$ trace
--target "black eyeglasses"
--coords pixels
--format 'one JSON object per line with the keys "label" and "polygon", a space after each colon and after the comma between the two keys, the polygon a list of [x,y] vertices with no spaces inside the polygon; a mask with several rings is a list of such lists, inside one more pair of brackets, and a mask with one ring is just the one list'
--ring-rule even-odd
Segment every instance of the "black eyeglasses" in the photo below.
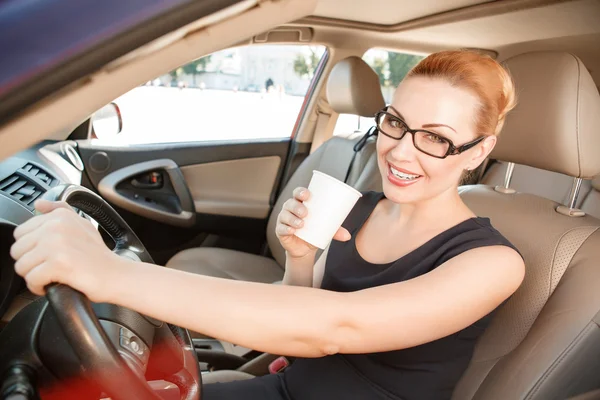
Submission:
{"label": "black eyeglasses", "polygon": [[375,115],[376,123],[378,130],[386,136],[396,140],[401,140],[407,132],[411,133],[413,138],[413,143],[416,149],[424,153],[433,157],[443,159],[450,155],[457,155],[473,147],[482,141],[486,136],[479,137],[472,141],[456,147],[451,140],[431,131],[410,129],[404,121],[397,116],[388,112],[389,107],[385,107]]}

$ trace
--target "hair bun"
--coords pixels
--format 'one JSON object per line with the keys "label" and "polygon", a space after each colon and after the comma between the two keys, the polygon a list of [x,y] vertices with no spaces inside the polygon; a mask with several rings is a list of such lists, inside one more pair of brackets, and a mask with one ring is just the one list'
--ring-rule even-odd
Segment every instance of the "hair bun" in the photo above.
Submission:
{"label": "hair bun", "polygon": [[421,76],[446,79],[454,86],[464,88],[475,94],[480,102],[480,106],[475,115],[476,125],[476,131],[488,135],[498,135],[503,127],[507,115],[516,105],[516,97],[514,84],[512,78],[507,70],[495,60],[489,56],[472,50],[454,50],[434,53],[425,58],[408,73],[407,77],[416,76]]}

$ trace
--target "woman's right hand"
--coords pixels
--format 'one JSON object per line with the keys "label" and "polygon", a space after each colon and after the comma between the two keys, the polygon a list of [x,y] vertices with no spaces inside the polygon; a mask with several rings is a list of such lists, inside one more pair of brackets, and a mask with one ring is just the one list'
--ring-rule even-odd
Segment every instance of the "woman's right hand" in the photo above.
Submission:
{"label": "woman's right hand", "polygon": [[[296,230],[302,228],[304,223],[304,219],[309,212],[303,203],[309,199],[310,194],[307,188],[298,187],[294,190],[292,198],[285,202],[278,217],[276,227],[276,234],[282,246],[286,251],[288,256],[295,258],[302,258],[312,254],[313,256],[318,249],[295,235]],[[350,239],[350,233],[344,228],[340,228],[336,233],[333,239],[340,241],[346,241]]]}

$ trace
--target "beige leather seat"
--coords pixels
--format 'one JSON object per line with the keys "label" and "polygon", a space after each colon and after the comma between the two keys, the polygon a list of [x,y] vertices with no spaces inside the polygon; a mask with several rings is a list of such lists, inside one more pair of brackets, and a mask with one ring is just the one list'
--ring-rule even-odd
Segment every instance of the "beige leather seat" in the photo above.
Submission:
{"label": "beige leather seat", "polygon": [[[334,137],[323,144],[317,150],[304,160],[289,180],[277,200],[270,216],[267,229],[267,239],[273,258],[224,249],[212,248],[196,248],[182,251],[174,256],[166,266],[171,268],[210,276],[240,280],[270,283],[280,281],[284,276],[285,254],[275,234],[276,219],[285,201],[291,197],[294,189],[299,186],[307,186],[314,170],[318,170],[342,180],[346,177],[356,139],[348,139],[341,137]],[[327,95],[330,106],[337,113],[353,114],[372,118],[376,112],[385,106],[377,75],[360,57],[350,57],[341,61],[332,69],[327,86]],[[377,165],[374,141],[369,141],[357,155],[353,163],[348,179],[349,184],[362,191],[381,190],[381,180]]]}
{"label": "beige leather seat", "polygon": [[[515,165],[513,175],[509,186],[519,192],[525,192],[534,194],[565,204],[568,202],[573,184],[573,179],[563,174],[543,170],[523,165]],[[600,219],[600,175],[591,180],[582,180],[579,195],[576,200],[575,207],[592,216]],[[480,183],[493,186],[500,186],[504,185],[506,170],[509,163],[500,161],[496,161],[490,167],[488,171],[484,176]],[[598,157],[600,157],[600,149],[598,149]]]}
{"label": "beige leather seat", "polygon": [[582,202],[580,207],[582,211],[583,211],[600,219],[600,176],[595,178],[590,182],[591,188],[585,195]]}
{"label": "beige leather seat", "polygon": [[[600,387],[600,220],[577,212],[547,198],[485,185],[474,185],[461,187],[461,197],[478,215],[490,217],[494,226],[518,247],[526,262],[526,277],[520,288],[499,311],[477,345],[471,364],[455,389],[453,400],[563,399]],[[600,143],[600,96],[590,75],[579,59],[567,53],[541,52],[516,56],[506,62],[516,81],[520,96],[520,103],[508,119],[493,156],[500,159],[581,179],[589,179],[600,173],[600,158],[596,156]],[[207,373],[205,381],[248,379],[248,374],[230,371],[211,376]]]}
{"label": "beige leather seat", "polygon": [[[510,183],[510,187],[519,192],[535,194],[560,203],[566,204],[569,198],[573,183],[573,179],[567,175],[519,164],[514,164],[514,171]],[[505,177],[509,163],[505,161],[493,161],[480,183],[492,186],[500,186],[504,185]],[[591,180],[584,180],[581,185],[579,197],[575,206],[579,208],[583,207],[584,200],[592,189]],[[600,217],[600,207],[597,211],[593,210],[587,211],[592,215],[596,217]],[[600,149],[598,149],[598,156],[600,156]]]}
{"label": "beige leather seat", "polygon": [[[496,227],[519,248],[525,259],[527,269],[525,281],[515,295],[502,307],[477,345],[471,364],[455,390],[454,399],[562,399],[600,386],[600,330],[597,324],[600,301],[600,220],[587,215],[583,215],[556,202],[533,194],[514,192],[484,185],[463,188],[462,197],[476,214],[489,216]],[[508,118],[504,130],[491,157],[580,179],[589,179],[600,173],[600,158],[596,156],[600,145],[600,97],[592,78],[580,60],[570,54],[554,52],[537,52],[514,57],[506,62],[515,78],[520,98],[519,105]],[[570,203],[577,203],[571,194]]]}

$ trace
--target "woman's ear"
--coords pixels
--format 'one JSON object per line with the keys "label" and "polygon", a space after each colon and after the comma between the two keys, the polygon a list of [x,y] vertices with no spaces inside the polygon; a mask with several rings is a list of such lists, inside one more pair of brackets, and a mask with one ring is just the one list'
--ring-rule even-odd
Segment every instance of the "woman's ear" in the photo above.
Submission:
{"label": "woman's ear", "polygon": [[476,150],[473,157],[467,165],[466,169],[473,170],[479,166],[489,155],[492,151],[497,141],[497,137],[495,135],[491,135],[484,139],[479,146],[476,146]]}

